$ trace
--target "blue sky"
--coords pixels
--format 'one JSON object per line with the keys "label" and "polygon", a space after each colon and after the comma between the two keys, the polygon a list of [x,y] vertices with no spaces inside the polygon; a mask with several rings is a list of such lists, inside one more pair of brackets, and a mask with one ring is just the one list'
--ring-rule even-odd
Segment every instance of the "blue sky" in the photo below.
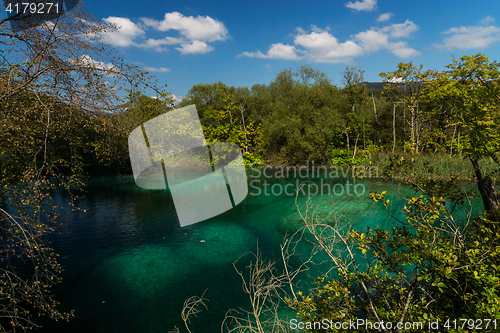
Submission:
{"label": "blue sky", "polygon": [[168,90],[177,97],[184,96],[194,84],[221,81],[231,86],[251,86],[257,83],[268,84],[281,69],[294,69],[303,64],[307,64],[328,74],[336,85],[342,86],[342,72],[346,66],[360,66],[365,72],[365,81],[381,81],[378,73],[396,70],[397,63],[412,61],[415,65],[423,64],[425,69],[443,69],[453,58],[482,52],[492,60],[500,59],[500,1],[428,1],[376,0],[346,1],[237,1],[164,1],[96,0],[85,2],[86,10],[98,19],[121,26],[120,30],[106,36],[107,43],[113,45],[126,62],[138,65],[156,75],[160,83],[168,85]]}

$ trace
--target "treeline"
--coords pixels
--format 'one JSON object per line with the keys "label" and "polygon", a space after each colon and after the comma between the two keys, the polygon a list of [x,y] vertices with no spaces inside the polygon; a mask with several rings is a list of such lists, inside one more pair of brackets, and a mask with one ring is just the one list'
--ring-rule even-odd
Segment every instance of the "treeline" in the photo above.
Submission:
{"label": "treeline", "polygon": [[[422,66],[400,63],[395,71],[380,74],[385,80],[384,90],[368,90],[360,67],[347,67],[343,73],[343,88],[338,87],[323,73],[305,65],[295,70],[282,70],[268,85],[258,84],[251,87],[231,87],[221,82],[195,85],[176,107],[195,104],[208,142],[227,141],[240,145],[247,164],[305,165],[307,161],[322,164],[359,165],[372,161],[384,165],[389,163],[387,156],[399,153],[409,155],[460,156],[452,163],[459,165],[461,158],[472,156],[475,162],[482,160],[491,172],[499,150],[498,134],[500,121],[498,83],[498,64],[480,54],[458,60],[441,71],[422,71]],[[130,91],[126,102],[117,108],[118,112],[94,112],[69,106],[45,96],[25,91],[4,102],[2,108],[0,140],[3,146],[14,148],[0,154],[2,180],[9,174],[18,174],[28,158],[31,163],[52,163],[62,171],[130,172],[127,138],[131,131],[142,123],[174,108],[173,101],[168,95],[152,98],[139,91]],[[49,124],[45,107],[51,105]],[[475,176],[469,166],[467,176]],[[36,152],[41,146],[45,147],[42,152]],[[462,172],[458,165],[455,170]]]}
{"label": "treeline", "polygon": [[[416,66],[411,63],[399,63],[395,71],[379,73],[387,84],[380,94],[366,89],[362,69],[348,66],[343,73],[343,88],[338,88],[326,74],[303,65],[295,71],[283,70],[267,85],[256,84],[250,88],[230,87],[222,83],[195,85],[177,107],[196,104],[208,141],[226,141],[239,143],[243,150],[247,163],[264,162],[273,165],[304,165],[308,162],[356,166],[376,161],[376,165],[394,170],[404,170],[398,166],[403,160],[396,154],[406,154],[413,166],[399,176],[417,175],[436,178],[435,163],[424,163],[421,170],[415,170],[422,154],[449,157],[458,156],[458,163],[466,163],[470,166],[460,175],[455,172],[458,168],[440,175],[445,177],[465,175],[476,180],[485,208],[492,220],[499,221],[500,195],[494,181],[500,177],[500,64],[480,54],[454,60],[442,70],[423,70],[423,65]],[[371,155],[385,156],[384,164]],[[253,131],[247,131],[250,123]]]}
{"label": "treeline", "polygon": [[[209,130],[214,124],[213,110],[234,109],[230,117],[218,119],[245,133],[245,124],[251,123],[260,128],[259,136],[254,145],[246,149],[257,153],[259,159],[271,164],[305,164],[306,162],[347,164],[364,162],[364,157],[376,152],[420,154],[443,154],[464,156],[471,152],[471,140],[481,140],[481,136],[488,137],[483,155],[494,155],[498,150],[498,142],[493,139],[499,131],[498,64],[479,54],[458,60],[441,71],[422,71],[422,66],[400,63],[395,71],[380,74],[386,83],[383,91],[371,91],[366,88],[362,70],[357,67],[348,67],[343,73],[343,88],[338,87],[323,73],[304,65],[294,71],[285,70],[277,74],[276,78],[267,85],[257,84],[251,87],[230,87],[221,82],[195,85],[177,106],[196,105],[203,125]],[[218,133],[213,139],[235,141],[228,131]]]}

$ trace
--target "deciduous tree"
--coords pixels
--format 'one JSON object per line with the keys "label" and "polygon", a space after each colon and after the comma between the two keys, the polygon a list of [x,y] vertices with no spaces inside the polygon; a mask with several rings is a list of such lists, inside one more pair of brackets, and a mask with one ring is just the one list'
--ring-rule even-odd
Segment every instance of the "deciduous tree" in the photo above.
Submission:
{"label": "deciduous tree", "polygon": [[[126,65],[103,43],[102,36],[116,27],[106,25],[86,14],[82,4],[72,10],[47,21],[34,16],[23,17],[27,24],[24,30],[14,31],[8,23],[17,17],[9,17],[0,22],[0,34],[2,46],[0,50],[0,157],[2,169],[0,173],[0,221],[1,225],[0,302],[0,331],[18,331],[37,327],[34,317],[37,313],[46,315],[54,319],[68,319],[71,314],[58,311],[57,304],[51,295],[51,287],[60,281],[59,274],[62,269],[55,254],[46,242],[45,235],[54,230],[58,209],[52,200],[51,192],[58,184],[69,190],[72,203],[76,198],[71,190],[82,185],[81,173],[87,161],[88,151],[98,158],[106,158],[113,154],[112,123],[112,115],[122,103],[120,89],[128,85],[150,87],[162,94],[162,89],[156,89],[144,72],[135,67]],[[28,20],[38,20],[33,25]]]}

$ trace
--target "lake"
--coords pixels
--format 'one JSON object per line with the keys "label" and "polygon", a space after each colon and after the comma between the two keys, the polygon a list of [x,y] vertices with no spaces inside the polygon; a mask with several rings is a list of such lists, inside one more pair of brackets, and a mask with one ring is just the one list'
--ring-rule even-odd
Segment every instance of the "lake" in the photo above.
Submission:
{"label": "lake", "polygon": [[[369,191],[388,191],[387,199],[395,199],[391,211],[396,214],[405,202],[398,194],[410,195],[414,192],[409,187],[375,178],[354,179],[341,175],[335,179],[323,174],[308,174],[306,178],[295,175],[281,175],[270,172],[266,174],[248,170],[249,193],[245,200],[231,210],[205,221],[181,228],[169,190],[148,190],[137,187],[132,176],[114,177],[94,177],[89,180],[84,197],[77,204],[83,210],[60,215],[63,223],[58,229],[58,234],[51,235],[52,245],[61,257],[63,283],[53,290],[62,310],[75,310],[75,317],[68,322],[57,322],[42,320],[43,327],[36,332],[70,332],[74,333],[103,332],[135,333],[140,332],[168,332],[176,326],[185,331],[180,315],[185,298],[205,292],[209,307],[191,320],[192,332],[219,332],[226,310],[249,307],[248,296],[243,293],[241,280],[232,264],[243,255],[237,267],[244,269],[249,253],[256,251],[257,243],[266,258],[280,258],[280,247],[286,234],[290,234],[302,226],[295,202],[295,186],[304,180],[326,190],[329,182],[337,216],[343,214],[354,223],[354,228],[361,230],[367,226],[389,228],[393,223],[381,203],[376,203],[369,199]],[[334,212],[329,194],[320,190],[312,200],[320,213],[325,216]],[[68,195],[62,191],[55,194],[56,201],[63,205],[69,201]],[[299,192],[298,205],[303,208],[308,197],[307,191]],[[305,255],[309,248],[305,243],[300,249]],[[474,199],[474,207],[481,207],[478,199]]]}

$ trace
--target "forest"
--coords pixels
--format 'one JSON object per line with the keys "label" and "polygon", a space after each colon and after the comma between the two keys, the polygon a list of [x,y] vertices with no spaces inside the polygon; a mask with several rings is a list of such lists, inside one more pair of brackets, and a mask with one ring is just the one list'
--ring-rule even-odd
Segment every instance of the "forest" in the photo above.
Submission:
{"label": "forest", "polygon": [[[37,327],[33,312],[43,313],[54,319],[70,319],[72,313],[61,313],[51,295],[51,288],[58,283],[61,270],[56,254],[44,240],[53,229],[61,208],[51,199],[51,191],[58,186],[66,187],[76,202],[87,177],[96,174],[131,174],[127,139],[132,130],[146,121],[171,110],[195,103],[208,142],[227,141],[239,145],[247,166],[305,165],[309,160],[321,165],[339,165],[354,168],[369,165],[377,165],[387,178],[409,182],[423,195],[408,199],[405,222],[391,230],[368,229],[341,234],[337,228],[315,221],[313,215],[304,215],[305,229],[329,255],[339,272],[339,279],[318,278],[317,289],[289,296],[284,302],[305,320],[369,318],[377,321],[432,320],[447,318],[496,318],[500,313],[498,259],[500,255],[500,190],[500,65],[480,53],[455,59],[442,70],[423,70],[423,65],[400,63],[380,74],[382,84],[366,83],[360,67],[348,67],[342,72],[343,80],[336,86],[325,73],[308,66],[280,71],[269,84],[257,84],[251,87],[231,87],[221,82],[196,84],[177,105],[165,88],[156,86],[147,73],[132,66],[114,66],[90,61],[87,54],[103,53],[104,45],[81,42],[81,31],[90,33],[107,27],[90,24],[84,20],[72,20],[53,25],[8,36],[7,40],[27,61],[4,59],[0,65],[0,181],[2,248],[0,294],[1,331]],[[455,221],[449,203],[461,203],[467,196],[458,189],[458,179],[477,182],[477,194],[484,204],[484,214],[470,218],[470,227]],[[344,242],[346,247],[370,254],[374,264],[364,270],[354,261],[352,253],[344,262],[333,254],[327,244],[335,239]],[[245,324],[256,332],[268,331],[258,317]],[[383,193],[370,193],[376,203],[388,207],[390,203]],[[124,82],[125,97],[117,95],[114,79]],[[255,274],[268,274],[270,270],[255,267]],[[117,64],[121,61],[110,55],[109,62]],[[16,211],[10,214],[7,205]]]}

